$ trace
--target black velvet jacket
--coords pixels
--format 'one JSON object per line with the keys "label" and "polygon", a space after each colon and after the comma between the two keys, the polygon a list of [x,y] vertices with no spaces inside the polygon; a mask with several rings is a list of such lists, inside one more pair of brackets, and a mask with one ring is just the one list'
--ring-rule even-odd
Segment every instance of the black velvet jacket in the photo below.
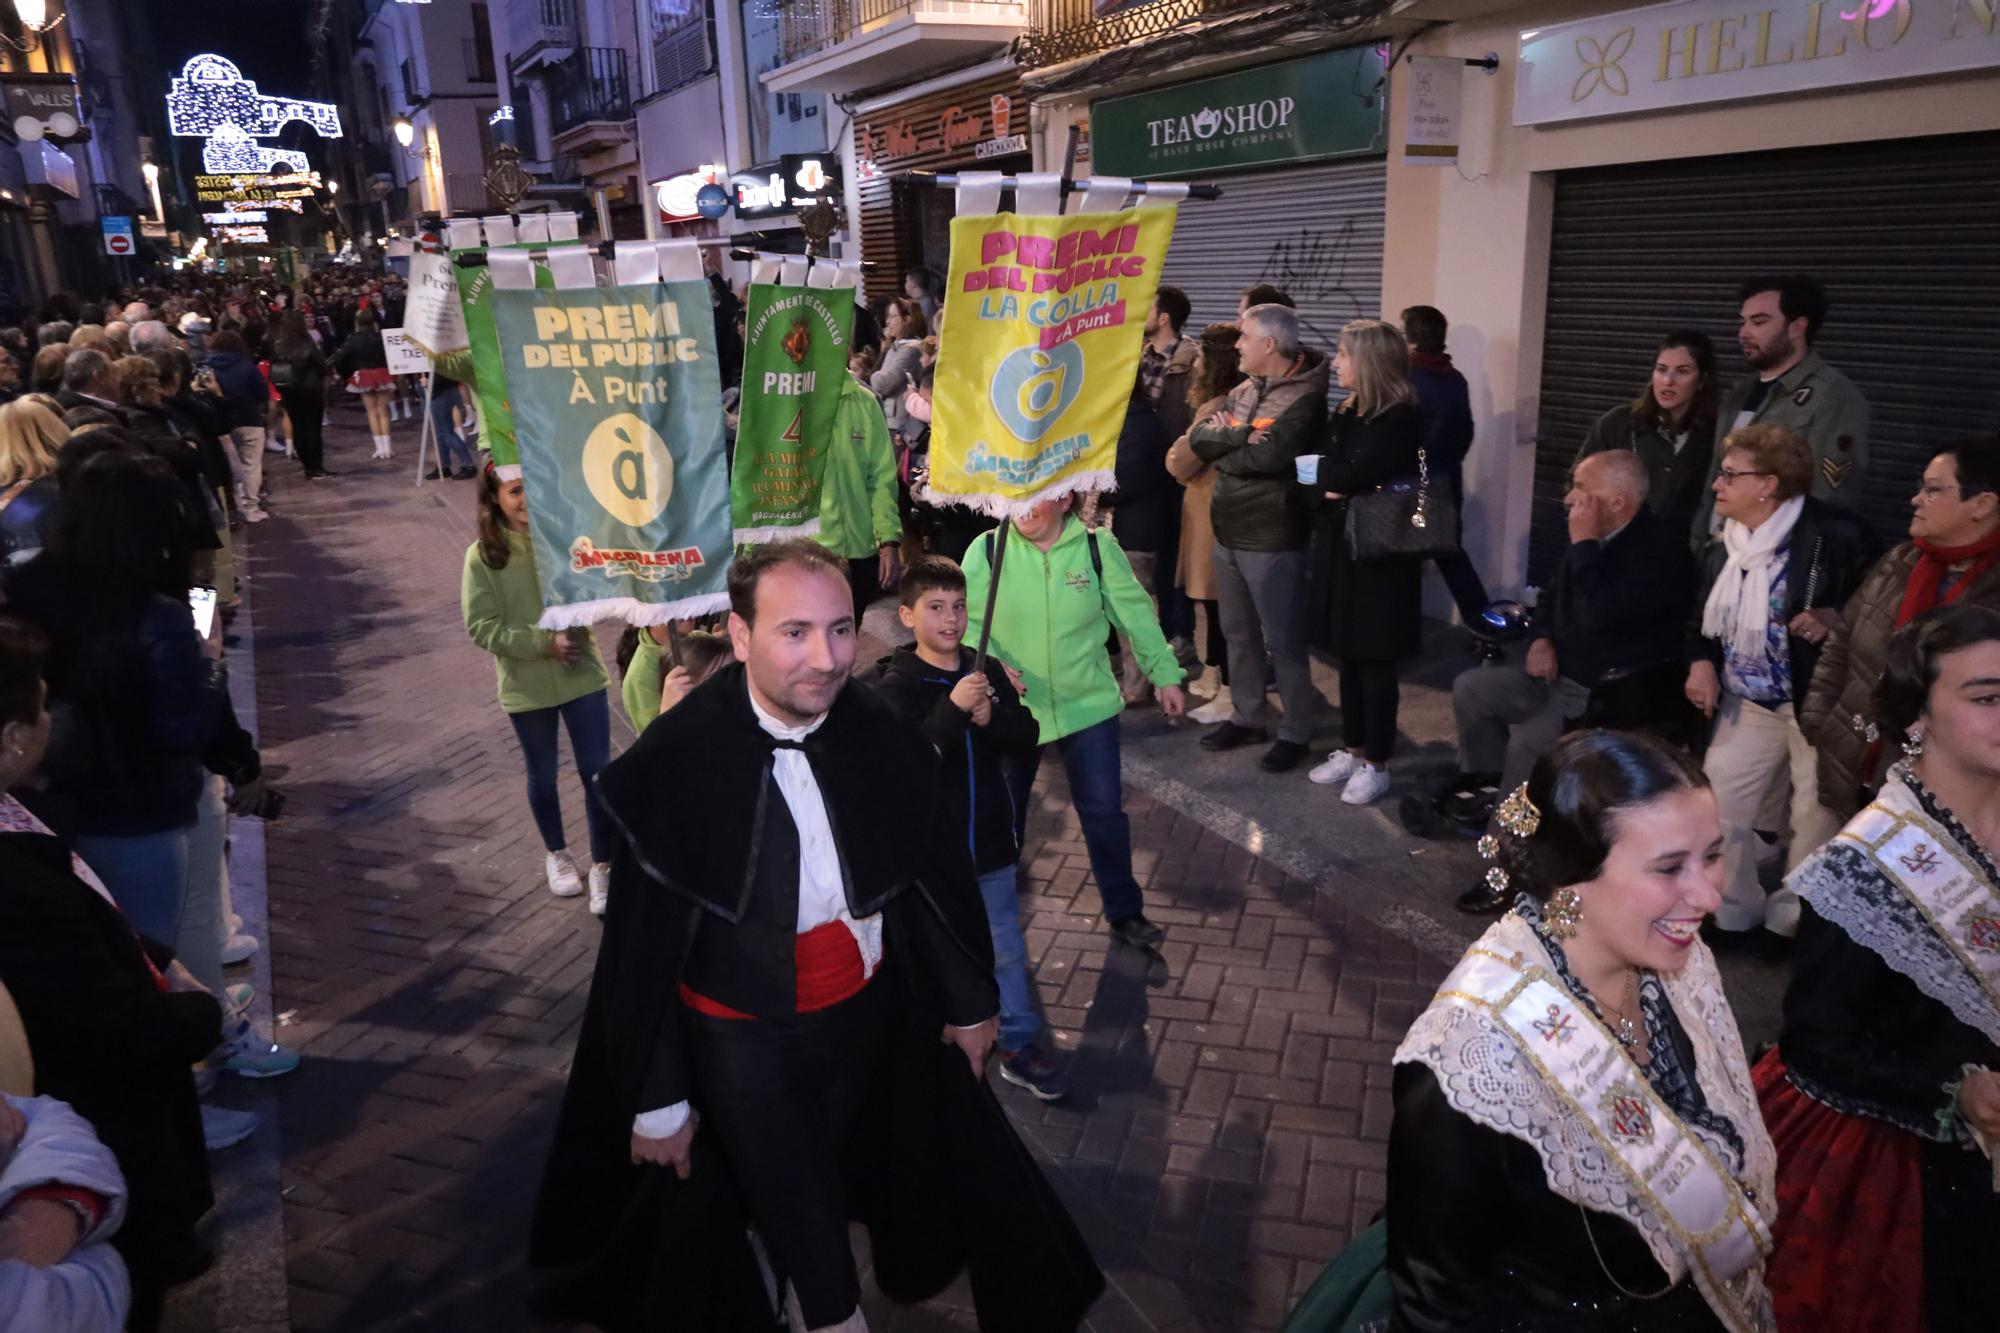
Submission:
{"label": "black velvet jacket", "polygon": [[[757,726],[741,665],[715,673],[600,774],[597,792],[625,836],[614,862],[604,941],[535,1214],[529,1260],[548,1274],[536,1308],[546,1315],[656,1333],[702,1333],[769,1326],[759,1273],[744,1241],[744,1210],[714,1136],[696,1129],[690,1179],[629,1160],[633,1115],[688,1099],[699,1113],[703,1095],[684,1052],[679,987],[697,932],[735,930],[747,917],[770,802],[783,803],[771,774],[774,740]],[[851,1150],[860,1168],[850,1207],[871,1228],[877,1283],[895,1299],[928,1299],[969,1268],[986,1333],[1055,1333],[1074,1328],[1102,1286],[1102,1275],[986,1085],[971,1078],[962,1053],[938,1040],[943,1024],[974,1025],[997,1012],[991,940],[963,832],[943,816],[935,750],[867,688],[850,682],[804,747],[833,827],[852,915],[883,914],[884,966],[870,986],[886,988],[894,1018],[890,1052]]]}

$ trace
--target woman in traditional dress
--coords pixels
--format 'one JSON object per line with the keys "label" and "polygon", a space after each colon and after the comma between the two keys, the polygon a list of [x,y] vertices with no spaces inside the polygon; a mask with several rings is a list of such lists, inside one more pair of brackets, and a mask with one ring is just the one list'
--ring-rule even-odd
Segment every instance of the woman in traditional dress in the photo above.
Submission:
{"label": "woman in traditional dress", "polygon": [[1515,907],[1469,949],[1396,1051],[1386,1219],[1386,1283],[1377,1277],[1373,1299],[1352,1296],[1355,1263],[1343,1256],[1287,1326],[1287,1333],[1386,1328],[1395,1333],[1762,1333],[1773,1326],[1763,1275],[1775,1165],[1734,1018],[1698,927],[1721,901],[1721,826],[1705,777],[1683,754],[1650,737],[1591,729],[1565,736],[1496,812],[1496,830],[1480,842],[1495,885],[1519,892]]}
{"label": "woman in traditional dress", "polygon": [[1780,1046],[1757,1066],[1757,1088],[1780,1155],[1778,1247],[1769,1275],[1781,1330],[1808,1333],[1954,1333],[1997,1326],[1990,1279],[2000,1246],[2000,1016],[2000,882],[1990,850],[2000,846],[2000,612],[1962,603],[1922,614],[1895,635],[1873,703],[1881,735],[1902,737],[1905,752],[1873,802],[1787,879],[1805,905]]}

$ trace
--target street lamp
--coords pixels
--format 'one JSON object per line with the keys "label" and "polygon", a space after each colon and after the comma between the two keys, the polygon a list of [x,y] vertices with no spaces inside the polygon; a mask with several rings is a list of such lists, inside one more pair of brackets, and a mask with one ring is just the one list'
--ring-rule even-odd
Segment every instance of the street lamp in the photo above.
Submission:
{"label": "street lamp", "polygon": [[7,45],[25,53],[34,51],[40,44],[41,37],[61,23],[66,15],[60,14],[51,19],[48,13],[48,0],[13,0],[13,8],[26,39],[18,41],[11,37],[3,38]]}
{"label": "street lamp", "polygon": [[160,170],[156,164],[149,161],[142,163],[141,169],[152,200],[154,212],[154,221],[164,226],[164,213],[159,181]]}
{"label": "street lamp", "polygon": [[407,151],[412,147],[415,137],[415,128],[411,121],[405,116],[400,116],[395,119],[392,128],[395,136],[400,145]]}

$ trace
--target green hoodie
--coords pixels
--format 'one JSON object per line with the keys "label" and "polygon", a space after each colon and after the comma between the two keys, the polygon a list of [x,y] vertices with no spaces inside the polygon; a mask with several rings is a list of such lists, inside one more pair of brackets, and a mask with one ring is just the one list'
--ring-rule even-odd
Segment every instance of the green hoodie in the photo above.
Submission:
{"label": "green hoodie", "polygon": [[[1063,532],[1046,553],[1010,527],[989,651],[1023,674],[1027,704],[1040,726],[1040,741],[1045,744],[1120,715],[1125,703],[1105,646],[1111,625],[1128,636],[1148,679],[1157,686],[1179,685],[1185,676],[1161,631],[1152,600],[1134,576],[1125,553],[1108,529],[1096,534],[1103,575],[1102,588],[1092,564],[1087,530],[1081,520],[1066,516]],[[964,557],[970,619],[964,642],[976,645],[985,612],[993,533],[975,539]]]}
{"label": "green hoodie", "polygon": [[883,413],[874,395],[850,375],[841,375],[842,386],[822,476],[819,543],[849,560],[876,555],[882,546],[901,541],[902,525],[898,502],[897,465]]}
{"label": "green hoodie", "polygon": [[584,651],[573,667],[565,667],[548,654],[556,633],[537,628],[543,609],[533,561],[532,540],[525,534],[509,532],[510,560],[498,571],[485,564],[476,541],[467,549],[462,579],[461,604],[464,623],[472,641],[495,658],[501,708],[510,714],[555,707],[607,687],[607,676],[593,636],[584,634]]}

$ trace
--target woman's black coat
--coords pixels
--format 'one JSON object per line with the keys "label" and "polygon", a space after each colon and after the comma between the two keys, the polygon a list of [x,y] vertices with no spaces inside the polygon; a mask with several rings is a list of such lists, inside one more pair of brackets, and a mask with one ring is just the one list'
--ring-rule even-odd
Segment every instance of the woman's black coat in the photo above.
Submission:
{"label": "woman's black coat", "polygon": [[[1354,498],[1393,481],[1417,478],[1422,429],[1419,411],[1413,404],[1398,404],[1369,418],[1341,409],[1329,414],[1317,485],[1307,488],[1309,503],[1317,506],[1312,545],[1310,608],[1311,642],[1333,658],[1363,661],[1395,661],[1418,654],[1421,636],[1421,560],[1359,562],[1350,558],[1344,534],[1349,500],[1324,501],[1326,491]],[[1445,488],[1442,471],[1433,473],[1432,484]]]}
{"label": "woman's black coat", "polygon": [[89,1122],[117,1160],[129,1188],[128,1214],[113,1242],[127,1258],[134,1284],[133,1330],[154,1327],[169,1270],[195,1248],[194,1223],[214,1202],[190,1065],[212,1051],[220,1037],[221,1011],[214,997],[199,993],[161,992],[147,966],[147,953],[163,968],[170,954],[158,945],[143,945],[119,911],[72,872],[69,852],[55,837],[26,833],[0,833],[0,978],[19,1009],[35,1069],[35,1093],[66,1100]]}

